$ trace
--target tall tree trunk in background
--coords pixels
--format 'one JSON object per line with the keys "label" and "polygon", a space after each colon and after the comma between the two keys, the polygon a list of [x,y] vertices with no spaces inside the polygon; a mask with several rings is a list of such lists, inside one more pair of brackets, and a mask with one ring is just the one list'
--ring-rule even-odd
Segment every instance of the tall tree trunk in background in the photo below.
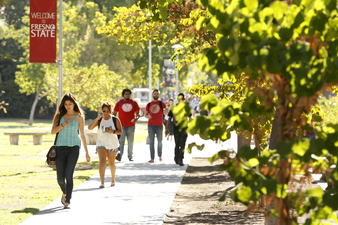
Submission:
{"label": "tall tree trunk in background", "polygon": [[246,145],[250,146],[251,138],[247,139],[241,134],[238,134],[237,143],[237,148],[238,146],[237,151],[237,153],[240,149],[240,148]]}
{"label": "tall tree trunk in background", "polygon": [[[271,134],[270,136],[269,149],[276,149],[277,142],[279,141],[279,130],[278,132],[279,126],[279,118],[278,113],[279,115],[279,110],[277,109],[275,113]],[[277,225],[278,223],[278,218],[273,217],[271,216],[267,216],[265,219],[265,225]],[[266,205],[267,210],[269,211],[273,209],[274,207],[274,203],[272,200],[270,205]]]}
{"label": "tall tree trunk in background", "polygon": [[279,115],[279,110],[277,109],[275,113],[275,115],[272,128],[271,134],[270,136],[269,149],[276,149],[277,142],[279,141],[279,134],[278,130],[279,118],[278,113]]}
{"label": "tall tree trunk in background", "polygon": [[36,95],[33,103],[31,108],[29,120],[29,125],[32,126],[34,117],[35,109],[39,99],[39,92],[40,94],[39,90],[36,89]]}

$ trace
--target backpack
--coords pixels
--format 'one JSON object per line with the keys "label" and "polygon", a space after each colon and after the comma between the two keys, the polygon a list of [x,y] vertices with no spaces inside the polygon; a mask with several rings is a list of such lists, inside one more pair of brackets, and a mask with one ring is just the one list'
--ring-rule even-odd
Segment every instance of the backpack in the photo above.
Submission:
{"label": "backpack", "polygon": [[[112,116],[112,119],[115,127],[117,130],[117,126],[116,123],[117,125],[116,121],[116,117],[114,116]],[[102,120],[102,118],[100,118],[98,122],[98,129]],[[121,135],[117,135],[119,141]]]}

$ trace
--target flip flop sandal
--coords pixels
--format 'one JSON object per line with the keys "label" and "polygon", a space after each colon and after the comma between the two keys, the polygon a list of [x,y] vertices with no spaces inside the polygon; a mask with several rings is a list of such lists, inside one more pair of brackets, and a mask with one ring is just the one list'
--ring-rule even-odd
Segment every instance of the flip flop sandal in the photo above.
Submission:
{"label": "flip flop sandal", "polygon": [[111,183],[111,187],[114,187],[115,185],[115,183]]}
{"label": "flip flop sandal", "polygon": [[98,187],[100,188],[104,188],[104,184],[102,184]]}
{"label": "flip flop sandal", "polygon": [[63,193],[61,200],[61,203],[64,205],[67,203],[65,202],[66,200],[66,195],[64,194]]}

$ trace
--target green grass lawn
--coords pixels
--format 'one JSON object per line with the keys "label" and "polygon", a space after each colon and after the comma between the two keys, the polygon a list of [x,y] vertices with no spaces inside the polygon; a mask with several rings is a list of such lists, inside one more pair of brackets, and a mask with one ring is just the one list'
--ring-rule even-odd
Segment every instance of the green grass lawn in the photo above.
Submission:
{"label": "green grass lawn", "polygon": [[[56,172],[54,171],[45,164],[45,155],[39,155],[40,152],[50,148],[54,141],[55,136],[51,134],[44,135],[42,139],[42,145],[33,145],[33,138],[31,135],[19,136],[19,145],[10,145],[9,136],[2,133],[7,132],[16,131],[25,132],[29,132],[28,120],[20,119],[0,119],[0,224],[19,224],[30,216],[46,206],[56,199],[60,198],[62,194],[56,180]],[[92,155],[90,164],[86,162],[84,157],[80,157],[74,174],[74,188],[98,172],[99,161],[97,156]],[[147,136],[147,123],[139,121],[136,127],[135,138],[135,144],[145,141]],[[51,120],[36,120],[33,126],[35,131],[46,131],[50,132],[51,124]]]}

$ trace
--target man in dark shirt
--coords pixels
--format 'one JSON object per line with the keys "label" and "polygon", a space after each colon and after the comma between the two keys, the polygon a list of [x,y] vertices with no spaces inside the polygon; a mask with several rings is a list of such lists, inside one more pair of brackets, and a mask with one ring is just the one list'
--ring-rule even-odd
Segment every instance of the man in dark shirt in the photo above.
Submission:
{"label": "man in dark shirt", "polygon": [[[169,117],[167,122],[165,134],[168,135],[169,131],[169,127],[172,121],[174,124],[174,130],[175,150],[175,155],[174,159],[175,163],[181,166],[184,166],[183,160],[184,156],[184,151],[187,138],[187,136],[186,127],[180,130],[180,128],[178,124],[176,124],[176,121],[172,112],[172,110],[170,110],[168,114]],[[184,100],[184,95],[185,94],[181,93],[179,94],[178,95],[178,100],[183,102]],[[171,122],[172,118],[174,118],[173,121],[172,120]]]}

